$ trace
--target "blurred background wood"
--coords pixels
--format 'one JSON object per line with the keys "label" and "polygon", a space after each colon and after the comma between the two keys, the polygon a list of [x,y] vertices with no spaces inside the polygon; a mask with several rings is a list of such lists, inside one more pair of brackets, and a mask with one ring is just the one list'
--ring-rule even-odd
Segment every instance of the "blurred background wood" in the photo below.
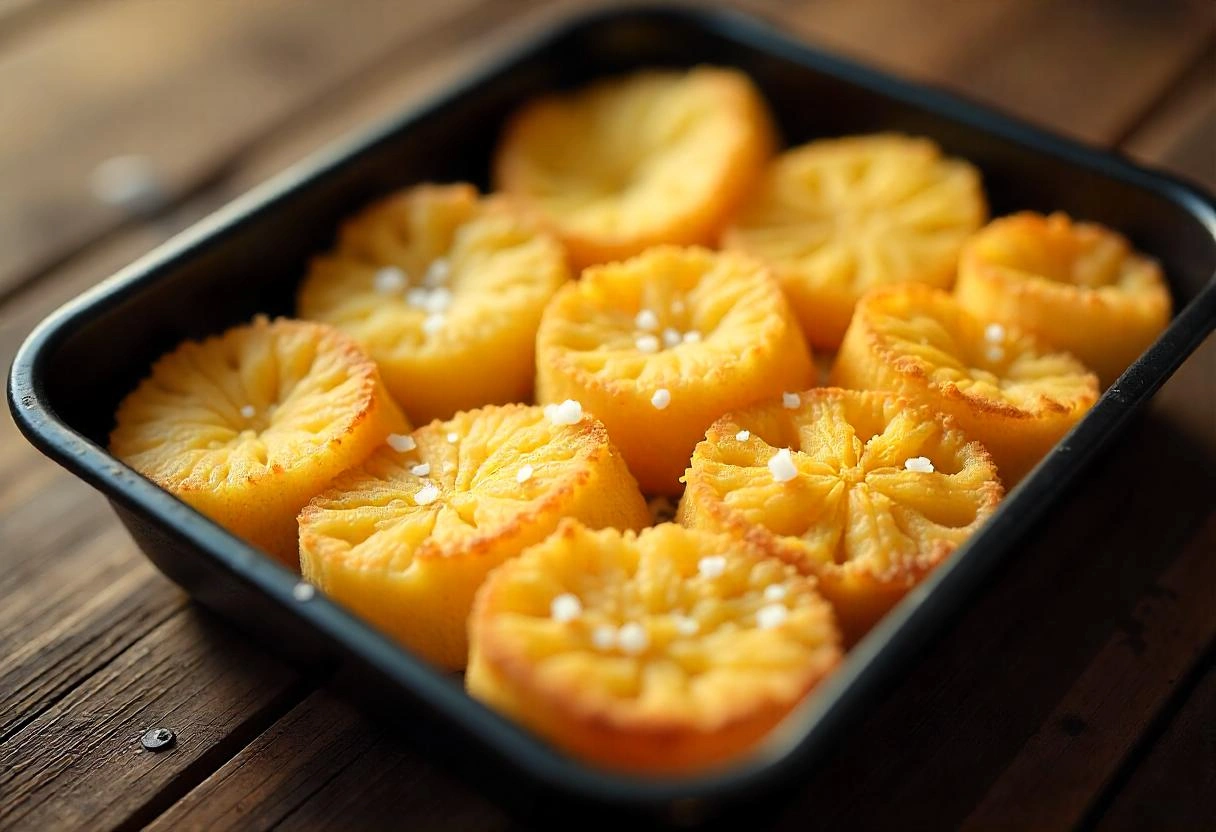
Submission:
{"label": "blurred background wood", "polygon": [[[1001,828],[1216,828],[1216,669],[1216,343],[1211,338],[1161,391],[1148,412],[1035,534],[1027,547],[822,770],[810,771],[798,795],[756,812],[778,828]],[[6,416],[0,419],[0,829],[131,828],[503,828],[520,824],[369,722],[331,693],[308,682],[193,605],[145,562],[98,495],[46,461],[22,440]],[[48,311],[219,205],[338,136],[417,100],[522,35],[586,5],[572,0],[452,0],[437,4],[363,0],[0,0],[0,354],[6,367],[21,339]],[[1053,129],[1216,186],[1216,58],[1211,0],[960,3],[953,0],[753,0],[740,3],[816,43],[977,98]],[[139,754],[133,737],[160,723],[179,731],[178,746],[164,755]]]}

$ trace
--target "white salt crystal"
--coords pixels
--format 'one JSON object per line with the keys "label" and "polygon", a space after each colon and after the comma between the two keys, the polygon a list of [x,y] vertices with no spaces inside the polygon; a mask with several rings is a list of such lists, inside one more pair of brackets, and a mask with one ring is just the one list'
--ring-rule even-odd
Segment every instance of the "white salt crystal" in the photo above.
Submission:
{"label": "white salt crystal", "polygon": [[796,409],[800,406],[801,402],[799,394],[795,393],[785,392],[782,395],[782,399],[783,407],[787,409]]}
{"label": "white salt crystal", "polygon": [[663,341],[665,346],[670,348],[676,346],[682,342],[683,337],[679,330],[669,327],[663,330]]}
{"label": "white salt crystal", "polygon": [[671,401],[671,395],[669,390],[665,388],[660,388],[654,392],[651,398],[651,403],[656,409],[661,410],[666,409],[669,405]]}
{"label": "white salt crystal", "polygon": [[907,459],[904,466],[906,470],[919,473],[931,473],[935,470],[931,461],[927,457],[920,456]]}
{"label": "white salt crystal", "polygon": [[769,604],[758,610],[756,614],[756,618],[757,626],[761,629],[770,629],[778,626],[785,622],[788,617],[789,611],[783,604]]}
{"label": "white salt crystal", "polygon": [[771,584],[765,588],[763,595],[764,599],[772,602],[779,601],[785,598],[787,591],[785,586],[781,584]]}
{"label": "white salt crystal", "polygon": [[697,634],[700,629],[700,625],[694,618],[687,616],[679,616],[675,618],[676,629],[679,634],[685,636],[691,636]]}
{"label": "white salt crystal", "polygon": [[524,483],[528,481],[532,478],[534,471],[533,466],[529,464],[525,464],[518,470],[516,477],[518,483]]}
{"label": "white salt crystal", "polygon": [[637,655],[646,650],[649,645],[648,634],[643,626],[634,622],[630,622],[621,626],[617,634],[617,644],[621,651],[629,655]]}
{"label": "white salt crystal", "polygon": [[434,335],[441,331],[446,323],[446,316],[438,312],[432,312],[427,315],[423,322],[422,327],[425,334],[430,335]]}
{"label": "white salt crystal", "polygon": [[740,430],[735,436],[736,440],[741,442],[745,442],[750,440],[751,435],[750,431],[746,430]]}
{"label": "white salt crystal", "polygon": [[660,343],[658,338],[650,334],[645,334],[637,337],[635,341],[636,348],[641,352],[650,354],[657,353],[660,348]]}
{"label": "white salt crystal", "polygon": [[373,277],[373,287],[376,292],[382,294],[397,294],[406,288],[408,280],[404,271],[394,266],[388,266],[378,270]]}
{"label": "white salt crystal", "polygon": [[564,623],[577,618],[582,612],[582,606],[580,600],[576,595],[569,593],[564,593],[557,596],[551,601],[550,611],[551,617],[556,621]]}
{"label": "white salt crystal", "polygon": [[780,483],[788,482],[796,478],[798,474],[797,468],[794,464],[790,449],[784,448],[776,452],[769,460],[767,464],[774,481]]}
{"label": "white salt crystal", "polygon": [[256,414],[256,409],[251,405],[246,404],[240,408],[240,412],[241,416],[247,419],[253,418]]}
{"label": "white salt crystal", "polygon": [[430,464],[425,462],[412,466],[410,470],[413,475],[423,477],[429,475],[431,468]]}
{"label": "white salt crystal", "polygon": [[407,452],[413,450],[417,447],[416,442],[412,436],[400,434],[389,434],[386,439],[387,443],[397,452]]}
{"label": "white salt crystal", "polygon": [[703,577],[711,579],[719,577],[724,573],[727,563],[726,557],[722,555],[714,555],[701,558],[698,563],[698,573]]}
{"label": "white salt crystal", "polygon": [[430,291],[422,306],[430,313],[438,313],[445,312],[451,304],[453,296],[450,290],[446,288],[440,287]]}
{"label": "white salt crystal", "polygon": [[583,414],[581,404],[577,401],[570,398],[558,404],[552,404],[546,405],[544,410],[546,418],[555,425],[574,425],[581,421]]}
{"label": "white salt crystal", "polygon": [[414,501],[417,506],[426,506],[436,501],[440,495],[439,489],[432,483],[428,483],[420,489],[414,494]]}
{"label": "white salt crystal", "polygon": [[638,329],[652,332],[657,331],[659,327],[659,323],[657,315],[650,309],[643,308],[637,314],[635,318],[635,324]]}
{"label": "white salt crystal", "polygon": [[592,630],[591,639],[593,646],[602,651],[606,651],[611,649],[615,646],[617,637],[617,632],[616,628],[610,625],[599,625]]}

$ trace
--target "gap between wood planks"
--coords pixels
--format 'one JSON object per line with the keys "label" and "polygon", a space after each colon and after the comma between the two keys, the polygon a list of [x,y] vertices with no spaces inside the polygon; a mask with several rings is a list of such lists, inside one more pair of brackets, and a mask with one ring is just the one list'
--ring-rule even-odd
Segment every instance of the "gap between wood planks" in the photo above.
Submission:
{"label": "gap between wood planks", "polygon": [[[278,166],[287,158],[286,154],[276,154],[275,148],[284,147],[298,149],[312,146],[315,138],[329,129],[331,118],[342,123],[355,123],[362,120],[364,112],[379,111],[382,107],[387,108],[396,103],[397,82],[393,81],[377,86],[375,94],[375,104],[365,108],[357,103],[352,107],[349,102],[332,102],[319,113],[318,125],[300,124],[301,119],[291,118],[285,123],[292,123],[299,128],[294,140],[290,137],[285,138],[281,146],[276,139],[267,143],[268,148],[265,152],[258,150],[245,154],[242,165],[232,172],[232,176],[215,189],[220,195],[227,195],[233,190],[241,190],[246,184]],[[23,310],[22,321],[39,318],[48,300],[56,294],[75,294],[80,287],[93,281],[103,270],[98,270],[97,261],[91,258],[80,257],[75,262],[77,268],[70,270],[71,276],[66,281],[61,273],[34,292],[22,293],[21,302],[5,307],[5,313],[19,307]],[[39,713],[38,719],[52,719],[51,714],[60,714],[63,710],[57,702],[74,704],[80,701],[68,695],[76,689],[82,689],[96,679],[109,674],[111,668],[131,653],[132,648],[118,650],[117,658],[111,657],[98,667],[94,666],[91,673],[77,680],[76,687],[61,685],[59,696],[52,705],[50,710],[45,709]],[[129,254],[145,247],[147,243],[163,234],[163,229],[151,229],[141,226],[129,233],[125,233],[114,239],[105,249],[115,261],[130,259]],[[188,767],[189,777],[184,774],[172,777],[164,784],[148,805],[160,805],[163,795],[172,793],[177,794],[182,786],[186,785],[191,776],[200,779],[208,772],[195,763]],[[186,221],[203,209],[199,202],[192,202],[179,210],[176,224]],[[33,457],[33,452],[24,446],[24,453],[19,453],[7,469],[14,472],[27,465]],[[198,638],[215,646],[214,638],[221,638],[225,630],[221,627],[215,629],[221,636],[208,635],[210,627],[204,626]],[[151,593],[166,597],[179,597],[162,582]],[[5,340],[20,333],[17,326],[5,326]],[[142,559],[133,551],[133,547],[127,542],[129,561],[142,563]],[[0,447],[7,450],[13,437],[0,434]],[[72,507],[86,501],[77,496],[76,502],[65,504],[61,508],[70,512]],[[232,751],[240,747],[227,740],[224,744],[225,749]],[[144,633],[132,634],[136,644],[143,643]],[[877,51],[883,51],[882,39],[870,45]],[[60,487],[66,475],[60,474],[54,481],[55,486]],[[196,613],[191,612],[170,615],[174,621],[184,615],[191,616]],[[175,767],[163,765],[168,761],[162,758],[157,763],[167,771]],[[259,175],[249,173],[259,170],[259,159],[266,165]],[[286,709],[288,702],[277,702],[282,709]],[[109,522],[112,527],[112,520],[98,520],[99,523]],[[4,426],[11,435],[11,424]],[[891,54],[899,55],[899,51],[896,47]],[[157,626],[154,631],[159,633],[164,631]],[[208,201],[210,194],[205,194],[203,200]],[[23,500],[22,507],[31,505]],[[168,621],[156,622],[161,626]],[[5,318],[6,324],[10,321],[6,314]],[[221,758],[216,764],[223,763]]]}
{"label": "gap between wood planks", "polygon": [[1106,790],[1105,800],[1092,811],[1080,826],[1084,829],[1095,828],[1100,832],[1153,829],[1205,829],[1216,816],[1216,644],[1197,665],[1194,683],[1186,689],[1184,703],[1167,723],[1162,724],[1159,735],[1139,763]]}

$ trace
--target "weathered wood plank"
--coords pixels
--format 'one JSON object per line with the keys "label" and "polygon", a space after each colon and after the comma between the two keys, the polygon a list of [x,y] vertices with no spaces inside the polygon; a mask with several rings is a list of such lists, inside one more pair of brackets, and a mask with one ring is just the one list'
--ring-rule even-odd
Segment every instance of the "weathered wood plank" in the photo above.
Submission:
{"label": "weathered wood plank", "polygon": [[1190,178],[1216,192],[1216,42],[1210,42],[1203,59],[1198,62],[1184,80],[1155,108],[1151,118],[1122,146],[1129,155],[1146,162],[1159,164],[1165,169]]}
{"label": "weathered wood plank", "polygon": [[886,0],[859,5],[849,0],[808,0],[786,16],[797,31],[883,67],[958,90],[1027,119],[1092,142],[1105,145],[1124,134],[1150,108],[1164,90],[1209,47],[1216,21],[1206,0],[1138,0],[1116,3],[1088,0],[1066,3],[1038,0],[1019,2],[958,3],[953,0],[925,0],[915,3]]}
{"label": "weathered wood plank", "polygon": [[[318,692],[309,697],[154,822],[151,830],[321,829],[326,828],[371,829],[401,826],[406,818],[426,819],[425,828],[493,830],[507,827],[503,814],[451,777],[401,747],[378,726],[330,693]],[[389,792],[396,798],[384,800]]]}
{"label": "weathered wood plank", "polygon": [[108,518],[94,518],[85,538],[69,546],[44,537],[22,553],[51,562],[42,571],[26,570],[25,580],[32,591],[18,592],[9,587],[0,591],[6,600],[0,610],[0,744],[185,605],[185,598],[152,569],[122,530]]}
{"label": "weathered wood plank", "polygon": [[114,0],[73,5],[56,25],[14,40],[0,55],[0,115],[7,128],[0,132],[0,175],[4,196],[0,203],[0,294],[129,218],[129,207],[102,203],[90,194],[90,175],[106,160],[135,153],[143,160],[166,198],[182,196],[219,174],[241,150],[272,131],[320,93],[341,94],[352,79],[392,53],[407,53],[423,41],[432,26],[468,13],[480,0],[404,4],[388,0],[352,0],[341,5],[317,0],[263,0],[247,3],[177,0],[167,3]]}
{"label": "weathered wood plank", "polygon": [[1134,830],[1198,830],[1210,828],[1216,818],[1216,663],[1209,658],[1206,670],[1183,706],[1165,729],[1158,743],[1123,788],[1096,825],[1097,832],[1130,832]]}
{"label": "weathered wood plank", "polygon": [[[185,605],[185,596],[155,571],[121,528],[107,503],[94,490],[43,458],[21,438],[7,413],[0,417],[0,742],[27,724]],[[0,307],[0,365],[7,367],[19,342],[34,324],[64,299],[146,249],[156,237],[152,231],[128,234],[129,240],[68,274],[65,281],[49,283],[45,293],[24,295],[20,302]]]}
{"label": "weathered wood plank", "polygon": [[1051,829],[1075,828],[1097,795],[1118,769],[1107,761],[1121,761],[1131,752],[1146,727],[1157,717],[1176,685],[1216,637],[1216,616],[1212,609],[1216,584],[1216,557],[1212,557],[1216,535],[1215,510],[1187,548],[1139,600],[1132,611],[1025,745],[964,822],[965,829],[983,830],[996,828]]}
{"label": "weathered wood plank", "polygon": [[[94,829],[135,828],[153,818],[292,706],[302,694],[301,682],[294,673],[249,645],[241,637],[192,607],[169,618],[0,747],[0,827],[7,829]],[[173,750],[156,754],[142,752],[137,739],[148,728],[161,726],[172,728],[179,736]]]}

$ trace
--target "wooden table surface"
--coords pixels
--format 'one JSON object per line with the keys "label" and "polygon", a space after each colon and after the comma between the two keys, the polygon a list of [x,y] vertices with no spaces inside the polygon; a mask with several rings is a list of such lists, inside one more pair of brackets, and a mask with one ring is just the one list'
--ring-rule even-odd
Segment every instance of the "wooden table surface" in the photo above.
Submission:
{"label": "wooden table surface", "polygon": [[[1216,340],[1209,338],[1106,457],[1091,470],[966,613],[794,797],[758,808],[757,823],[776,828],[1214,829],[1216,818]],[[98,495],[39,455],[0,417],[0,829],[447,828],[528,828],[399,740],[387,736],[323,685],[308,681],[186,598],[146,562]],[[207,212],[330,140],[441,86],[479,58],[579,5],[551,0],[408,2],[385,0],[0,0],[0,362],[5,366],[29,329],[54,307]],[[900,73],[957,89],[1042,125],[1216,186],[1216,3],[1175,0],[985,2],[872,0],[746,3],[808,39]],[[161,724],[178,732],[177,747],[163,754],[142,753],[135,737]]]}

